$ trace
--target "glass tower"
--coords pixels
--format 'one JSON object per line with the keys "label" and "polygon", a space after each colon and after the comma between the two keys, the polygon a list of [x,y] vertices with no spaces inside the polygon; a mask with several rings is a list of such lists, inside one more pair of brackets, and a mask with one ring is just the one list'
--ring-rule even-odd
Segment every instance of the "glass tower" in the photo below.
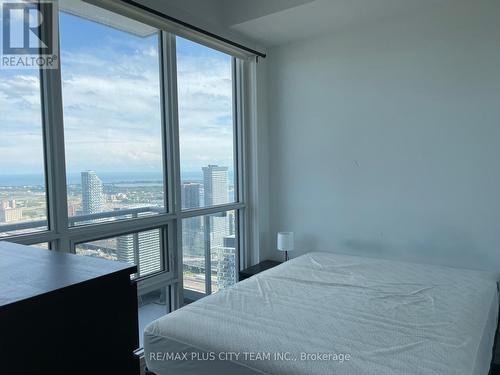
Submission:
{"label": "glass tower", "polygon": [[94,171],[87,171],[81,172],[82,188],[82,214],[87,215],[102,212],[103,206],[103,187],[102,182],[99,178]]}
{"label": "glass tower", "polygon": [[229,202],[228,170],[228,167],[214,165],[210,165],[203,168],[204,194],[204,200],[205,206],[210,206],[224,204]]}

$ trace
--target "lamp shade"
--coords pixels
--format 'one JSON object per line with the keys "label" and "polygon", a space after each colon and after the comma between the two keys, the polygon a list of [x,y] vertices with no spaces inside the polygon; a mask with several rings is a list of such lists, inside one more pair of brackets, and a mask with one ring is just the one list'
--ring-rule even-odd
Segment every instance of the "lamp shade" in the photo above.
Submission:
{"label": "lamp shade", "polygon": [[293,251],[294,249],[294,233],[292,232],[278,232],[277,239],[277,246],[278,250],[283,251]]}

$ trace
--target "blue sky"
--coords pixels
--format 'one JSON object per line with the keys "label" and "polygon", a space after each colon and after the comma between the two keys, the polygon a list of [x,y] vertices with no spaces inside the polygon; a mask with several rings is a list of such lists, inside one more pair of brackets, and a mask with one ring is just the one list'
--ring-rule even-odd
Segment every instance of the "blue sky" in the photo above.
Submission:
{"label": "blue sky", "polygon": [[[144,38],[73,16],[60,13],[61,54],[67,170],[72,173],[87,169],[105,172],[160,172],[162,167],[161,142],[161,117],[157,39],[155,34]],[[199,171],[203,165],[212,164],[232,166],[231,60],[230,56],[177,37],[179,109],[181,164],[186,172]],[[42,152],[39,85],[36,70],[0,71],[0,110],[2,114],[0,146],[0,174],[21,173],[36,173],[42,170]]]}

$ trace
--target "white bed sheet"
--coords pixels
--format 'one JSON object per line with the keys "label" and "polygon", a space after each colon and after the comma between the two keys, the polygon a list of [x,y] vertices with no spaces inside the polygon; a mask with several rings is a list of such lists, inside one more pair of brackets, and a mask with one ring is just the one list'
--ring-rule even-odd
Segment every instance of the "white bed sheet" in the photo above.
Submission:
{"label": "white bed sheet", "polygon": [[[326,253],[315,252],[304,255],[187,306],[153,322],[145,329],[144,344],[147,367],[158,375],[177,374],[333,374],[343,375],[366,374],[383,375],[420,374],[487,375],[489,370],[498,312],[498,296],[495,275],[485,272]],[[330,360],[301,360],[301,353],[319,353],[349,353],[352,358],[341,363],[332,356]],[[289,353],[297,360],[251,360],[245,353]],[[164,353],[187,353],[198,352],[198,360],[177,360],[166,360]],[[203,360],[201,352],[217,357],[228,352],[241,353],[238,359],[219,361]]]}

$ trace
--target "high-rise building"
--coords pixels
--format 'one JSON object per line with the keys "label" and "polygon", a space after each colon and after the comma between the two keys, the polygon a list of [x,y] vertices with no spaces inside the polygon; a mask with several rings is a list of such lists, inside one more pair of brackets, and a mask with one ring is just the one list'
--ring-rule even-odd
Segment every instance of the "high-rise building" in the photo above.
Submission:
{"label": "high-rise building", "polygon": [[77,215],[77,207],[74,205],[68,205],[68,216],[71,217]]}
{"label": "high-rise building", "polygon": [[235,235],[235,223],[236,225],[235,211],[229,211],[228,214],[228,218],[227,222],[228,228],[228,236]]}
{"label": "high-rise building", "polygon": [[228,170],[227,167],[215,165],[210,165],[203,168],[204,196],[204,200],[205,206],[225,204],[229,202]]}
{"label": "high-rise building", "polygon": [[102,182],[99,178],[94,171],[87,171],[81,172],[82,188],[82,214],[87,215],[102,212],[103,206],[103,187]]}
{"label": "high-rise building", "polygon": [[17,221],[22,220],[23,214],[22,208],[17,208],[15,200],[9,201],[2,201],[0,205],[0,222],[8,223]]}
{"label": "high-rise building", "polygon": [[184,183],[182,186],[181,197],[182,195],[182,209],[189,209],[196,208],[200,207],[200,198],[201,184],[197,183]]}
{"label": "high-rise building", "polygon": [[[200,216],[182,220],[183,230],[183,245],[187,252],[191,254],[203,254],[203,247],[202,220]],[[184,183],[182,186],[181,196],[182,194],[182,209],[188,209],[196,208],[200,207],[200,200],[201,184],[197,183]]]}
{"label": "high-rise building", "polygon": [[204,254],[204,234],[202,226],[203,217],[195,216],[196,217],[186,218],[182,220],[182,237],[184,253],[191,255],[200,255]]}
{"label": "high-rise building", "polygon": [[[138,265],[139,275],[141,276],[161,271],[162,269],[162,258],[160,244],[160,233],[158,229],[142,232],[135,234],[125,235],[117,238],[117,260]],[[135,247],[136,238],[137,236],[137,250]]]}
{"label": "high-rise building", "polygon": [[223,246],[224,237],[228,235],[228,219],[227,212],[222,213],[210,215],[209,217],[210,233],[210,238],[211,248]]}
{"label": "high-rise building", "polygon": [[234,235],[223,237],[223,245],[215,249],[217,253],[217,286],[219,290],[223,289],[236,283],[236,236]]}
{"label": "high-rise building", "polygon": [[[207,167],[203,167],[204,195],[204,202],[206,206],[225,204],[229,202],[228,175],[228,168],[223,166],[213,165],[208,165]],[[228,234],[227,221],[227,216],[225,213],[220,215],[210,215],[210,236],[211,248],[220,247],[223,245],[223,238]]]}
{"label": "high-rise building", "polygon": [[124,235],[118,237],[116,246],[117,250],[116,249],[117,260],[131,264],[137,264],[138,258],[138,252],[134,252],[134,235]]}

